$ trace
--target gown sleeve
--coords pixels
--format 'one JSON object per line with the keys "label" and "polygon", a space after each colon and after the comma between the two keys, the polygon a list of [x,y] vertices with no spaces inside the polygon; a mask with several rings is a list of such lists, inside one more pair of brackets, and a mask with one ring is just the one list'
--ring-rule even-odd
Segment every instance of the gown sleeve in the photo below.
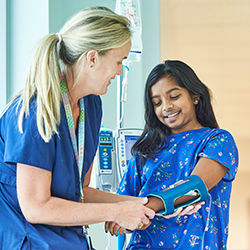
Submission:
{"label": "gown sleeve", "polygon": [[137,161],[139,161],[134,157],[133,156],[129,162],[127,169],[124,174],[121,181],[117,191],[118,195],[119,194],[134,196],[138,196],[141,189],[141,175],[140,166]]}
{"label": "gown sleeve", "polygon": [[233,181],[237,172],[238,168],[238,152],[237,147],[233,138],[231,134],[228,132],[224,130],[219,129],[219,130],[215,132],[210,136],[207,138],[207,142],[203,148],[202,152],[199,153],[199,156],[215,160],[224,166],[228,168],[228,172],[226,174],[223,178],[224,181]]}
{"label": "gown sleeve", "polygon": [[17,124],[19,112],[16,112],[15,104],[10,111],[6,115],[5,119],[7,120],[5,127],[5,134],[4,136],[5,140],[4,157],[4,162],[9,164],[13,164],[20,163],[30,165],[44,169],[50,171],[52,170],[53,163],[55,159],[55,147],[54,143],[53,136],[48,143],[43,140],[38,131],[36,120],[36,106],[34,100],[30,106],[30,111],[28,116],[23,118],[23,133],[20,132]]}

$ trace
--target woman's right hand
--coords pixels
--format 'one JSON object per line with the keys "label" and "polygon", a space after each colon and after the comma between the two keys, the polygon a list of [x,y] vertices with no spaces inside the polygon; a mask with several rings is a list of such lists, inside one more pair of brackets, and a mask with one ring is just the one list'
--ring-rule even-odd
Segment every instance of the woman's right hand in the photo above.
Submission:
{"label": "woman's right hand", "polygon": [[139,198],[135,200],[131,201],[127,201],[119,202],[114,204],[116,207],[114,222],[118,224],[119,226],[133,231],[141,226],[149,223],[151,218],[152,220],[155,216],[155,212],[151,209],[146,207],[145,205],[148,201],[149,200],[145,197],[146,198]]}

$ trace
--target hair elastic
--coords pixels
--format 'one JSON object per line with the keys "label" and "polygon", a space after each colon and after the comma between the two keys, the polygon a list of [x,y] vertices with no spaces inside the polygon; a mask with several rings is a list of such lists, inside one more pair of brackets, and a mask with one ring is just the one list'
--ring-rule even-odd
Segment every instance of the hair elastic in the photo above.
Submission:
{"label": "hair elastic", "polygon": [[62,37],[60,33],[58,31],[56,34],[58,38],[58,43],[60,44],[62,41]]}
{"label": "hair elastic", "polygon": [[59,56],[60,52],[59,54],[60,51],[62,39],[62,35],[58,32],[56,34],[58,38],[58,40],[56,44],[57,55],[58,57],[58,62],[61,74],[61,79],[60,81],[64,80],[63,71],[64,66],[63,65],[62,60],[60,58],[60,54]]}

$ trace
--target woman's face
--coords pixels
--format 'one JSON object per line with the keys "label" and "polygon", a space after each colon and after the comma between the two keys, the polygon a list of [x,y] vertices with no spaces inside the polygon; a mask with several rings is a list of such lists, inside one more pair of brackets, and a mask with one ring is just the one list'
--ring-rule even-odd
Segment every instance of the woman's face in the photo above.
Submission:
{"label": "woman's face", "polygon": [[120,75],[122,72],[122,63],[124,59],[126,59],[129,53],[131,47],[131,43],[130,41],[121,47],[112,49],[103,55],[98,55],[97,54],[95,63],[92,68],[89,72],[88,77],[89,75],[88,80],[91,85],[92,90],[92,94],[101,95],[105,94],[107,91],[108,86],[111,84],[111,79],[115,79],[116,75]]}
{"label": "woman's face", "polygon": [[159,121],[169,128],[172,134],[175,134],[189,130],[197,129],[202,127],[197,120],[195,110],[195,105],[199,100],[199,96],[190,96],[189,92],[184,88],[180,87],[174,80],[169,77],[164,77],[157,81],[151,88],[151,99],[154,109],[154,111]]}

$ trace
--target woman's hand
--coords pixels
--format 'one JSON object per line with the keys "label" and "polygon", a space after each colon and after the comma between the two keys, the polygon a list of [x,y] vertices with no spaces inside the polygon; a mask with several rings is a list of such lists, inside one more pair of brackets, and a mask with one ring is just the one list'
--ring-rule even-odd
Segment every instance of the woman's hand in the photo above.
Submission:
{"label": "woman's hand", "polygon": [[150,222],[149,218],[150,219],[154,218],[155,214],[154,210],[151,209],[146,207],[145,205],[148,201],[149,200],[145,197],[146,198],[139,198],[133,201],[126,201],[115,203],[114,206],[116,206],[115,217],[114,222],[122,227],[133,231],[134,230],[141,227],[142,225],[146,225]]}

